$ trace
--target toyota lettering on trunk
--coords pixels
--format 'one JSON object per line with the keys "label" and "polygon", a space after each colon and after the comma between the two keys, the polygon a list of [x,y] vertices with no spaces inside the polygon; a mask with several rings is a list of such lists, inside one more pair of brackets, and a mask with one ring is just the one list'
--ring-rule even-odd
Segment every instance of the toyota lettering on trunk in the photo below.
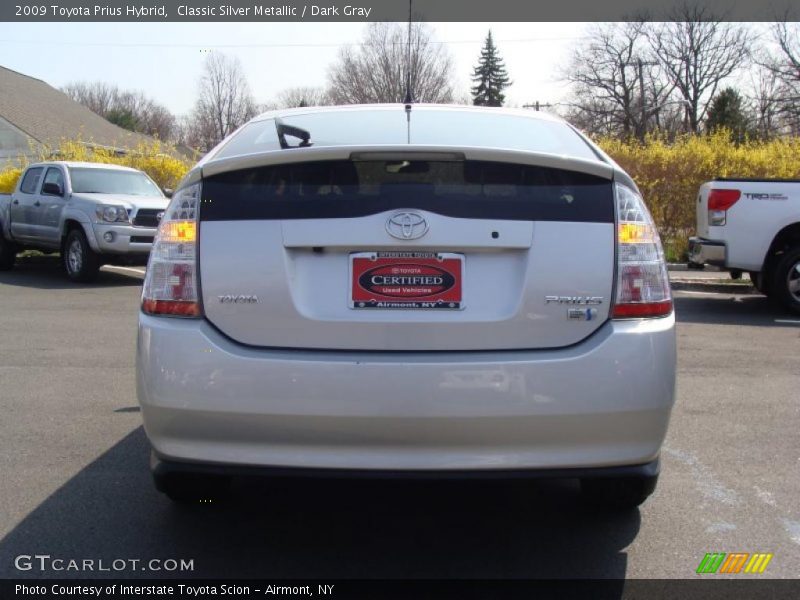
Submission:
{"label": "toyota lettering on trunk", "polygon": [[351,290],[350,307],[357,309],[365,308],[382,309],[463,309],[462,288],[464,255],[426,252],[369,252],[351,254]]}

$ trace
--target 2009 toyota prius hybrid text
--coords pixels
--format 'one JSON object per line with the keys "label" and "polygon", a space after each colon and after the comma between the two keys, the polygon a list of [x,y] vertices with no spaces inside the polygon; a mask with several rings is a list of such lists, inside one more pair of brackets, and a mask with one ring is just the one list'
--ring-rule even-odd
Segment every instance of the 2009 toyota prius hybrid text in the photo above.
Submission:
{"label": "2009 toyota prius hybrid text", "polygon": [[384,105],[286,110],[262,114],[232,134],[198,163],[181,183],[159,225],[144,283],[138,335],[137,382],[156,486],[174,500],[186,501],[218,493],[235,474],[313,474],[426,477],[575,477],[588,499],[617,507],[637,506],[655,490],[660,452],[674,399],[676,359],[673,305],[659,236],[635,183],[606,155],[566,122],[540,113],[466,107]]}

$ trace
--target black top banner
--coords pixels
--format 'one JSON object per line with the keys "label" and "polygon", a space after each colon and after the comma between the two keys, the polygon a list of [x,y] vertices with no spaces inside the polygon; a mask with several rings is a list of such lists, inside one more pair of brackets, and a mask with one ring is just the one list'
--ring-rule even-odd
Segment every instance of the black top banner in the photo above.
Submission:
{"label": "black top banner", "polygon": [[[303,0],[286,0],[279,2],[264,0],[146,0],[123,2],[88,0],[4,0],[0,5],[0,21],[15,22],[245,22],[329,22],[406,21],[409,17],[409,3],[404,0],[331,0],[314,3]],[[659,3],[648,0],[562,0],[555,2],[535,0],[411,0],[412,20],[435,22],[599,21],[652,20],[669,20],[673,9],[685,5],[687,0],[665,0]],[[798,11],[794,0],[768,0],[764,2],[743,2],[739,0],[697,0],[690,5],[701,7],[709,20],[752,21],[796,20]]]}

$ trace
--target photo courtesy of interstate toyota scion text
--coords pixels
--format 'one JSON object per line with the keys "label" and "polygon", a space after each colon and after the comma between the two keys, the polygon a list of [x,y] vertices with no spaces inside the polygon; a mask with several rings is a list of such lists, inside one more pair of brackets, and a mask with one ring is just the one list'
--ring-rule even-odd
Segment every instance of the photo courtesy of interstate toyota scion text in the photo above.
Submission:
{"label": "photo courtesy of interstate toyota scion text", "polygon": [[178,503],[220,496],[235,476],[315,475],[441,478],[463,477],[576,478],[587,500],[607,507],[632,508],[644,502],[657,486],[660,453],[674,401],[676,361],[675,318],[662,247],[652,219],[634,181],[579,131],[552,115],[504,109],[400,104],[296,109],[261,114],[230,135],[199,162],[181,182],[159,224],[144,282],[138,328],[137,385],[156,487]]}

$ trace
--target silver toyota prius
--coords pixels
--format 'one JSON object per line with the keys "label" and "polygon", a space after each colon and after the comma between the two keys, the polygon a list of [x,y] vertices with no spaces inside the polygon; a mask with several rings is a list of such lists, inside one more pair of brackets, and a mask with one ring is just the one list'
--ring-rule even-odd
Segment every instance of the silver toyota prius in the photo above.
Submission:
{"label": "silver toyota prius", "polygon": [[265,113],[242,126],[203,158],[182,181],[160,223],[144,282],[138,332],[137,385],[156,487],[178,502],[220,494],[233,475],[313,474],[422,477],[577,477],[588,500],[616,507],[636,507],[654,491],[659,471],[659,455],[674,400],[676,361],[675,318],[662,247],[652,219],[634,182],[614,161],[568,123],[536,111],[403,104],[295,109]]}

